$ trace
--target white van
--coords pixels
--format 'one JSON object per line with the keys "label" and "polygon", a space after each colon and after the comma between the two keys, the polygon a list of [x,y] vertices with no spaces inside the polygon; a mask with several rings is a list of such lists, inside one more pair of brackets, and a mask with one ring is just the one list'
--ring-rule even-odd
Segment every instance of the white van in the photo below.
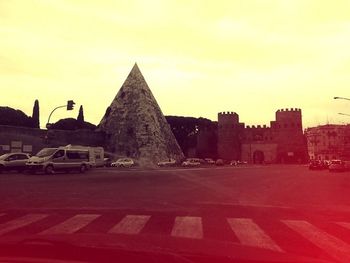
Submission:
{"label": "white van", "polygon": [[55,171],[64,171],[68,172],[72,170],[77,170],[83,173],[91,167],[90,158],[90,154],[89,147],[73,146],[69,145],[64,147],[52,148],[45,148],[40,151],[34,156],[31,157],[26,164],[27,170],[34,172],[39,171],[43,171],[48,174],[51,174]]}

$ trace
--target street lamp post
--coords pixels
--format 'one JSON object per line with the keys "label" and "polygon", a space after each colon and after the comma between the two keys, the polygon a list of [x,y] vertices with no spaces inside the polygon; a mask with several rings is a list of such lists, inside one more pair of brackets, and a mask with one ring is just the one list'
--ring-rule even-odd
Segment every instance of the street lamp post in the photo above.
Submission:
{"label": "street lamp post", "polygon": [[337,96],[333,98],[336,99],[341,99],[346,100],[350,100],[350,98],[340,97]]}
{"label": "street lamp post", "polygon": [[350,114],[342,113],[337,113],[340,115],[350,116]]}

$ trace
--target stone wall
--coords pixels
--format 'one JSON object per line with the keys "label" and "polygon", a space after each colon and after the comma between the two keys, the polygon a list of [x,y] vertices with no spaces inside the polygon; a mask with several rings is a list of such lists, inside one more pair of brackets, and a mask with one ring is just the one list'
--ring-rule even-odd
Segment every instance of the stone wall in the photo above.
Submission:
{"label": "stone wall", "polygon": [[242,161],[245,161],[249,163],[256,163],[257,161],[258,160],[254,160],[254,155],[258,152],[262,152],[263,154],[263,163],[274,163],[276,162],[277,150],[277,144],[273,143],[256,142],[254,143],[246,143],[242,144]]}
{"label": "stone wall", "polygon": [[90,146],[100,146],[105,147],[104,143],[105,139],[104,133],[87,130],[77,130],[73,131],[57,130],[47,130],[23,127],[5,126],[0,126],[0,155],[9,152],[27,152],[33,154],[46,147],[56,147],[64,145],[71,144]]}

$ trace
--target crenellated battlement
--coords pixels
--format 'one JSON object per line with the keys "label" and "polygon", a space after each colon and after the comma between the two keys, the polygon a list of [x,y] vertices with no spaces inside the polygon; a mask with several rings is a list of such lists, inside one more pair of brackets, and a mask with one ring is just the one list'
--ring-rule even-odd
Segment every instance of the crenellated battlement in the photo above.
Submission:
{"label": "crenellated battlement", "polygon": [[218,115],[218,122],[219,126],[221,125],[225,125],[238,124],[239,122],[239,116],[238,114],[234,112],[229,112],[229,111],[227,112],[219,112]]}
{"label": "crenellated battlement", "polygon": [[270,128],[269,126],[265,125],[248,125],[244,128],[251,130],[255,129],[257,130],[261,130],[259,131],[264,130],[269,130]]}
{"label": "crenellated battlement", "polygon": [[235,112],[231,112],[227,111],[228,112],[219,112],[218,115],[221,116],[226,116],[235,115],[239,115]]}
{"label": "crenellated battlement", "polygon": [[287,108],[283,109],[279,109],[275,112],[301,112],[301,109],[299,108]]}

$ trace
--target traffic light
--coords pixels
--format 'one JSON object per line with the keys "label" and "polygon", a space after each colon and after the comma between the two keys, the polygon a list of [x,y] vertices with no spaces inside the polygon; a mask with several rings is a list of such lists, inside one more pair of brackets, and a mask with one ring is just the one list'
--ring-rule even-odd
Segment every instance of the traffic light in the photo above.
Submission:
{"label": "traffic light", "polygon": [[67,103],[67,110],[73,110],[75,103],[73,100],[68,100]]}

